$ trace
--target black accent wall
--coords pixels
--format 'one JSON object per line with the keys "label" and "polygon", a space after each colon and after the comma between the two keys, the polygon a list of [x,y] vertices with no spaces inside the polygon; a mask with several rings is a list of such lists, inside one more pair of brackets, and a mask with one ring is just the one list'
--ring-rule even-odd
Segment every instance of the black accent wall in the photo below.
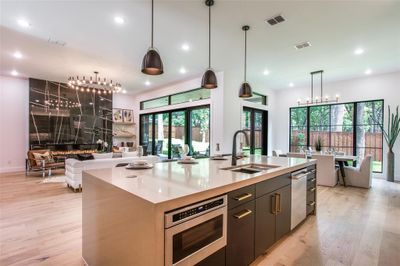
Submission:
{"label": "black accent wall", "polygon": [[84,91],[84,92],[69,88],[65,83],[29,78],[29,139],[31,148],[37,148],[44,147],[59,150],[79,149],[82,146],[95,146],[96,140],[101,139],[107,141],[111,147],[112,141],[112,94],[98,94]]}

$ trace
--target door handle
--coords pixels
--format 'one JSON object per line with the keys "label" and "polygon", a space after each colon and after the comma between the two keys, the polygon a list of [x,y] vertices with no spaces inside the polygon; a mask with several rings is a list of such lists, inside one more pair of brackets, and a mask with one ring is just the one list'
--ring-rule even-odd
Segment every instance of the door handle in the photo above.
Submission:
{"label": "door handle", "polygon": [[271,197],[271,210],[272,214],[276,215],[277,214],[276,209],[276,197],[277,196],[273,195]]}
{"label": "door handle", "polygon": [[241,219],[251,214],[252,212],[251,210],[247,209],[246,209],[241,212],[234,215],[233,216],[237,219]]}
{"label": "door handle", "polygon": [[277,211],[276,212],[277,214],[281,212],[281,195],[280,193],[276,193],[277,199],[276,203],[277,207]]}
{"label": "door handle", "polygon": [[234,200],[239,201],[245,200],[246,199],[252,197],[252,194],[250,193],[244,193],[244,194],[234,197]]}
{"label": "door handle", "polygon": [[316,190],[316,188],[314,187],[312,188],[308,191],[312,192]]}

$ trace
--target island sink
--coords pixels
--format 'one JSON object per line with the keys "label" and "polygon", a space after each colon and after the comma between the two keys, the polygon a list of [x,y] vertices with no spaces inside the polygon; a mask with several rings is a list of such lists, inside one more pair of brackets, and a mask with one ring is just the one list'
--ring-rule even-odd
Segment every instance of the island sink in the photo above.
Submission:
{"label": "island sink", "polygon": [[235,166],[221,168],[221,170],[229,170],[234,172],[238,172],[250,174],[258,173],[259,172],[268,170],[274,168],[281,167],[277,165],[262,164],[258,164],[250,163],[251,164],[246,164]]}

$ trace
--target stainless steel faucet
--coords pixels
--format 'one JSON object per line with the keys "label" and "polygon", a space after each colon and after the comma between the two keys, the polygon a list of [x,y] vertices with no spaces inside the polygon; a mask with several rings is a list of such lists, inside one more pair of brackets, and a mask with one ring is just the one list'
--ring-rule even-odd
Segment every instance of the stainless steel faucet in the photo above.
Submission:
{"label": "stainless steel faucet", "polygon": [[243,133],[245,137],[246,143],[248,146],[249,144],[249,140],[247,135],[245,131],[243,130],[239,130],[235,132],[233,138],[232,155],[232,160],[231,164],[232,166],[236,166],[237,165],[236,142],[236,138],[239,133]]}

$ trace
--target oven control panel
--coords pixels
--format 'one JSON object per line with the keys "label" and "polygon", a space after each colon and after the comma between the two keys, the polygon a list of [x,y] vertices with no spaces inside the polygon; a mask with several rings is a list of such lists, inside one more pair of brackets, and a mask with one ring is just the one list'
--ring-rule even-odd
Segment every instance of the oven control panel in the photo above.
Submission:
{"label": "oven control panel", "polygon": [[171,226],[187,220],[198,216],[202,214],[221,207],[226,206],[226,200],[227,202],[226,196],[216,198],[212,199],[202,202],[180,209],[170,212],[165,214],[165,225],[167,228]]}
{"label": "oven control panel", "polygon": [[223,199],[219,199],[209,203],[181,212],[178,213],[173,215],[173,222],[175,222],[186,218],[194,215],[199,214],[208,210],[213,209],[216,207],[221,206],[224,204],[224,200]]}

